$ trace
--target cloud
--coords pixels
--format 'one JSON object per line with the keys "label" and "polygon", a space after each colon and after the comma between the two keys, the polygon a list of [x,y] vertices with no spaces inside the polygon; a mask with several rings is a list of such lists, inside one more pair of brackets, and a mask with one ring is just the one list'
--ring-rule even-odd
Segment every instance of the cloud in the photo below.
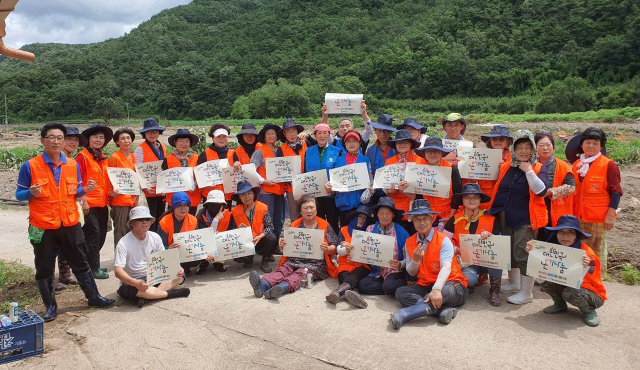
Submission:
{"label": "cloud", "polygon": [[120,37],[162,10],[191,2],[191,0],[111,0],[107,1],[85,0],[20,0],[15,11],[8,16],[6,22],[6,28],[7,36],[2,39],[9,46],[19,48],[26,44],[35,43],[59,43],[82,44],[98,42],[111,38]]}

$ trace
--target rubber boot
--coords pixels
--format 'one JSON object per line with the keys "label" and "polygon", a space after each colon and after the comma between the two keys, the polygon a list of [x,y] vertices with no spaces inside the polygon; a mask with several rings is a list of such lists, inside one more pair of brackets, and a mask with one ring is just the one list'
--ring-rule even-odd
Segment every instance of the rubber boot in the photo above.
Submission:
{"label": "rubber boot", "polygon": [[91,271],[88,270],[82,273],[75,274],[79,284],[85,295],[88,300],[88,305],[92,307],[107,307],[112,305],[116,301],[102,297],[98,291],[93,275]]}
{"label": "rubber boot", "polygon": [[457,308],[451,307],[443,307],[440,312],[439,315],[439,321],[444,324],[450,324],[453,319],[457,316],[457,312],[458,312]]}
{"label": "rubber boot", "polygon": [[243,263],[243,267],[245,268],[249,268],[253,267],[253,263],[254,257],[253,255],[249,256],[244,257]]}
{"label": "rubber boot", "polygon": [[368,307],[368,304],[360,294],[355,290],[349,290],[345,293],[345,297],[348,302],[357,307],[364,309]]}
{"label": "rubber boot", "polygon": [[276,299],[287,293],[288,293],[290,287],[288,283],[284,282],[282,282],[267,291],[265,291],[264,296],[267,299]]}
{"label": "rubber boot", "polygon": [[506,293],[507,292],[515,292],[519,291],[521,287],[520,276],[520,268],[512,268],[508,273],[509,278],[509,282],[506,284],[502,284],[501,287],[500,292]]}
{"label": "rubber boot", "polygon": [[584,321],[587,325],[591,327],[595,327],[599,325],[600,321],[600,320],[596,312],[596,309],[592,307],[584,307],[579,309],[583,313],[584,317]]}
{"label": "rubber boot", "polygon": [[213,265],[216,271],[221,272],[226,272],[227,270],[227,269],[224,264],[225,263],[219,262],[214,262]]}
{"label": "rubber boot", "polygon": [[183,297],[188,297],[190,294],[190,289],[188,288],[175,288],[177,289],[168,290],[166,299],[169,299]]}
{"label": "rubber boot", "polygon": [[501,285],[501,279],[499,278],[490,278],[489,300],[491,305],[495,307],[497,307],[501,305],[500,291]]}
{"label": "rubber boot", "polygon": [[264,293],[272,287],[266,280],[260,278],[259,274],[256,270],[252,270],[249,276],[249,280],[254,292],[254,296],[257,298],[263,297]]}
{"label": "rubber boot", "polygon": [[263,257],[261,261],[261,268],[264,273],[268,273],[272,272],[272,268],[269,265],[270,259],[267,257]]}
{"label": "rubber boot", "polygon": [[476,287],[486,284],[489,280],[489,276],[488,273],[481,273],[483,274],[479,274],[478,279],[478,283],[477,281]]}
{"label": "rubber boot", "polygon": [[46,309],[46,312],[43,318],[45,322],[54,320],[57,316],[57,303],[55,298],[55,294],[53,281],[53,277],[49,277],[51,278],[40,280],[36,280],[37,285],[43,302]]}
{"label": "rubber boot", "polygon": [[98,270],[92,272],[93,277],[96,279],[108,279],[110,275],[103,270],[99,268]]}
{"label": "rubber boot", "polygon": [[205,273],[208,268],[208,267],[210,264],[208,261],[204,260],[202,261],[201,261],[196,271],[196,275],[201,275]]}
{"label": "rubber boot", "polygon": [[58,259],[59,277],[59,281],[64,284],[69,285],[75,285],[79,283],[77,281],[71,272],[71,269],[69,265],[66,260],[64,260]]}
{"label": "rubber boot", "polygon": [[532,293],[534,285],[535,279],[534,277],[525,275],[521,275],[521,288],[519,292],[511,296],[507,299],[509,303],[515,304],[519,305],[529,303],[533,301],[533,295]]}
{"label": "rubber boot", "polygon": [[391,322],[394,329],[397,330],[405,323],[412,320],[420,317],[432,315],[434,311],[431,305],[421,301],[413,305],[402,308],[395,311],[391,316]]}
{"label": "rubber boot", "polygon": [[554,314],[561,313],[567,311],[568,307],[566,302],[560,297],[555,297],[551,296],[552,300],[553,300],[554,304],[543,309],[543,312],[547,314]]}
{"label": "rubber boot", "polygon": [[336,288],[336,289],[331,292],[325,297],[327,302],[334,304],[337,304],[341,297],[343,297],[347,291],[351,289],[350,285],[347,283],[343,283]]}
{"label": "rubber boot", "polygon": [[[67,286],[60,280],[62,280],[62,276],[61,272],[59,272],[58,279],[54,279],[54,291],[57,292],[62,291],[67,289]],[[55,274],[55,267],[54,269],[54,276]]]}

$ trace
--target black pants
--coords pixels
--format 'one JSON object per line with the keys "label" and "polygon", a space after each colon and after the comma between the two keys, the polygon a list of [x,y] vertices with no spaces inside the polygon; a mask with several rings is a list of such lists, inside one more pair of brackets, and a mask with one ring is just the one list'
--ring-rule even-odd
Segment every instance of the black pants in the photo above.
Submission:
{"label": "black pants", "polygon": [[396,290],[401,287],[406,285],[406,280],[404,272],[398,272],[396,273],[392,273],[386,276],[386,278],[370,276],[365,277],[361,279],[358,286],[360,293],[368,295],[391,295],[395,294]]}
{"label": "black pants", "polygon": [[152,216],[156,218],[150,229],[152,231],[156,232],[157,230],[158,224],[162,216],[165,212],[166,208],[166,203],[163,197],[157,196],[159,197],[146,197],[148,207]]}
{"label": "black pants", "polygon": [[356,289],[360,280],[369,275],[370,270],[362,266],[356,268],[351,272],[343,271],[338,274],[338,280],[340,284],[346,283],[350,285],[351,289]]}
{"label": "black pants", "polygon": [[339,231],[339,211],[335,204],[335,197],[320,197],[316,198],[317,210],[317,216],[326,220],[337,234]]}
{"label": "black pants", "polygon": [[90,267],[92,271],[97,271],[100,266],[100,253],[105,241],[107,232],[108,216],[108,207],[96,207],[90,208],[89,214],[85,216],[85,223],[82,228],[86,244],[86,256]]}
{"label": "black pants", "polygon": [[[276,248],[278,241],[274,233],[270,232],[263,238],[261,239],[255,247],[256,251],[256,254],[261,254],[263,258],[269,259],[273,254]],[[249,261],[253,261],[253,256],[248,256],[247,259]]]}
{"label": "black pants", "polygon": [[51,230],[45,230],[40,243],[31,242],[34,249],[34,262],[36,269],[36,280],[41,280],[53,277],[55,266],[55,261],[58,254],[58,248],[63,254],[75,275],[88,271],[89,267],[85,253],[84,242],[84,236],[79,224],[74,225]]}

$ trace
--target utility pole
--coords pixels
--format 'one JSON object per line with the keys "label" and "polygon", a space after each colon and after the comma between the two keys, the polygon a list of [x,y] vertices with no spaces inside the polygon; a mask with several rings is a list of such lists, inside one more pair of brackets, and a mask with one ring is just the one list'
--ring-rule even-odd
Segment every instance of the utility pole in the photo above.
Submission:
{"label": "utility pole", "polygon": [[130,125],[129,108],[129,104],[127,103],[125,103],[127,112],[127,125]]}
{"label": "utility pole", "polygon": [[5,119],[5,124],[8,125],[8,119],[7,102],[7,97],[5,92],[4,97],[4,101]]}

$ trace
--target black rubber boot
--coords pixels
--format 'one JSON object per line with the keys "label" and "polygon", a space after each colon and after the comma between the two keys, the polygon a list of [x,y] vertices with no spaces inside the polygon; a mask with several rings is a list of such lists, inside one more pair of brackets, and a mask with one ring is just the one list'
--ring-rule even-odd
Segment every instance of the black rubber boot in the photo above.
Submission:
{"label": "black rubber boot", "polygon": [[329,302],[333,304],[337,304],[341,297],[344,296],[347,291],[351,289],[350,285],[347,283],[343,283],[340,285],[328,295],[325,297],[327,302]]}
{"label": "black rubber boot", "polygon": [[116,302],[113,300],[102,297],[98,291],[93,275],[91,271],[86,271],[82,273],[75,274],[79,284],[85,295],[88,300],[88,305],[92,307],[106,307],[110,306]]}
{"label": "black rubber boot", "polygon": [[433,310],[430,304],[424,303],[421,299],[421,301],[412,306],[405,307],[397,310],[391,315],[391,320],[393,328],[397,330],[405,323],[409,321],[420,317],[432,315],[433,314]]}
{"label": "black rubber boot", "polygon": [[49,277],[51,278],[40,280],[36,280],[37,285],[39,289],[42,299],[46,309],[46,312],[43,318],[45,322],[54,320],[57,316],[57,303],[55,299],[55,294],[53,281],[53,277]]}

